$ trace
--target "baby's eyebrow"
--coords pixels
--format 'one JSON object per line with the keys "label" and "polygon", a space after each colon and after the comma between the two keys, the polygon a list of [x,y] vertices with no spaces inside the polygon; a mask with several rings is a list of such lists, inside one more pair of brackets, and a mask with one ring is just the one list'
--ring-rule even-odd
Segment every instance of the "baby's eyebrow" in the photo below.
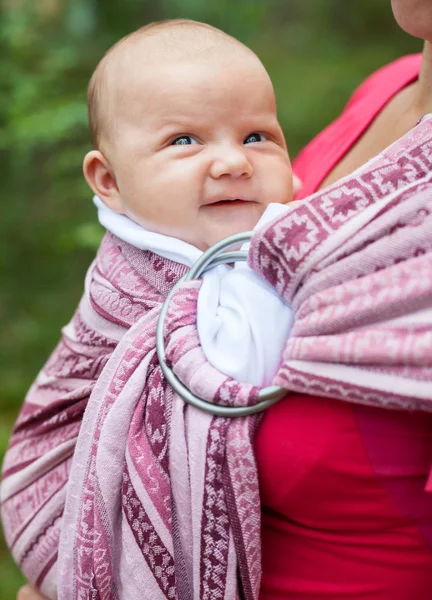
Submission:
{"label": "baby's eyebrow", "polygon": [[185,133],[191,133],[198,130],[203,129],[204,126],[209,126],[209,123],[200,123],[198,119],[190,117],[191,118],[183,117],[168,117],[159,119],[157,127],[158,133],[162,136],[167,135],[178,132]]}

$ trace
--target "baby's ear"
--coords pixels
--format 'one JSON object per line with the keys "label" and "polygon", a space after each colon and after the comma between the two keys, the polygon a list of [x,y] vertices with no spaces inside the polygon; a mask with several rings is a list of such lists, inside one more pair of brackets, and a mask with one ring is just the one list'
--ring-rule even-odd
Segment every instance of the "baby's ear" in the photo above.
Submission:
{"label": "baby's ear", "polygon": [[93,191],[108,207],[117,212],[123,213],[123,203],[121,199],[114,172],[110,163],[106,157],[99,150],[92,150],[85,155],[83,163],[83,173],[88,184]]}

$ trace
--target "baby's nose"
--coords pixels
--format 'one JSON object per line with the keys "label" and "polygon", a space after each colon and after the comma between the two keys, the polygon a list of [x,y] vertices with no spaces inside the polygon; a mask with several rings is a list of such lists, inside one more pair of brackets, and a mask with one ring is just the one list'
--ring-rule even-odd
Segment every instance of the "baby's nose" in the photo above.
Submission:
{"label": "baby's nose", "polygon": [[229,176],[235,178],[246,178],[251,176],[253,172],[252,165],[247,156],[245,151],[241,149],[227,148],[221,149],[220,153],[215,158],[212,163],[210,173],[213,178],[217,179],[224,176]]}

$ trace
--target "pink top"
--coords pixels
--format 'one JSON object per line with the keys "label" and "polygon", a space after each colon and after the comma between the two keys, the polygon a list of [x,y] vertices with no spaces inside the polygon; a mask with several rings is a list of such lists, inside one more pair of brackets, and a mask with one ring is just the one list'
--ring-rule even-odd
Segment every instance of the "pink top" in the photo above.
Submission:
{"label": "pink top", "polygon": [[[401,412],[347,404],[332,399],[295,395],[285,399],[267,411],[257,433],[256,446],[262,501],[263,580],[260,600],[428,600],[432,598],[432,496],[424,491],[432,460],[432,415]],[[399,91],[417,78],[422,56],[414,55],[403,58],[377,71],[358,88],[340,117],[312,141],[300,154],[294,164],[295,172],[302,178],[304,186],[299,198],[314,192],[327,175],[353,145],[388,101]]]}

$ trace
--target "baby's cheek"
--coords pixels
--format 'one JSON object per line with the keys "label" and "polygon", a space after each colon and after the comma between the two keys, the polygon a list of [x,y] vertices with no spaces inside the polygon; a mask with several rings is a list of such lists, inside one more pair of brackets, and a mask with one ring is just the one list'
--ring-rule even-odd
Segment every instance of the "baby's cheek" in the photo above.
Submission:
{"label": "baby's cheek", "polygon": [[293,200],[293,176],[291,168],[285,166],[277,170],[274,171],[270,179],[271,193],[271,197],[269,202],[276,202],[285,204]]}

